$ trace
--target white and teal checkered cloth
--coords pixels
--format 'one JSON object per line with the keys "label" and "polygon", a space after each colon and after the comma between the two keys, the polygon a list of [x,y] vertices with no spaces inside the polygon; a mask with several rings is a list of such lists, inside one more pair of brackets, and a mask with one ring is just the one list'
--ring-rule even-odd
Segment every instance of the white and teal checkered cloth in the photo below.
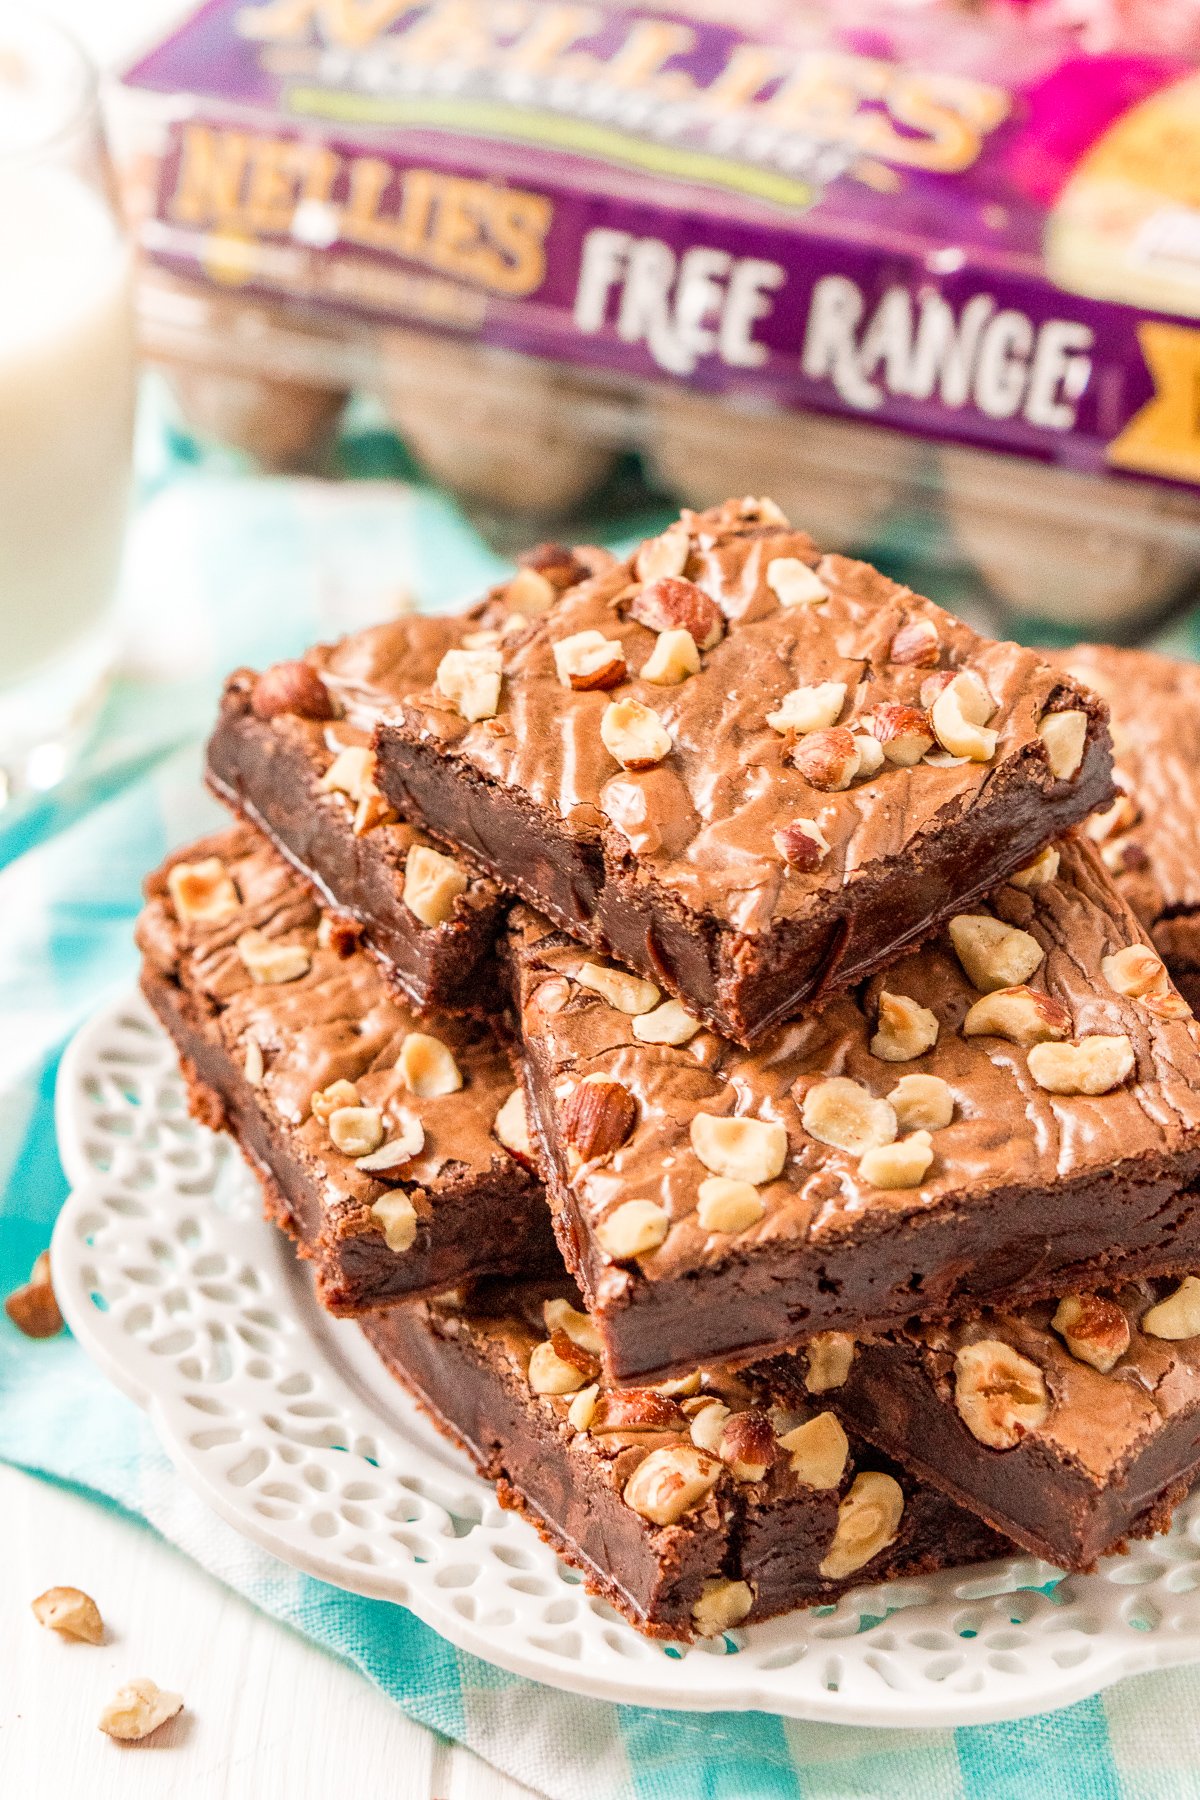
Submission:
{"label": "white and teal checkered cloth", "polygon": [[[142,875],[170,848],[218,822],[199,785],[199,742],[224,670],[241,660],[266,662],[377,614],[397,574],[434,605],[480,588],[497,566],[444,502],[404,490],[215,481],[198,476],[161,491],[138,520],[128,586],[142,673],[119,688],[90,771],[34,814],[0,832],[0,1292],[19,1284],[47,1240],[66,1185],[55,1154],[52,1101],[58,1059],[66,1039],[98,1004],[133,980],[132,933]],[[1032,1800],[1069,1795],[1085,1800],[1181,1800],[1200,1795],[1200,1668],[1138,1678],[1055,1715],[1007,1726],[911,1733],[807,1725],[758,1714],[671,1715],[573,1698],[502,1673],[451,1647],[401,1608],[348,1595],[293,1572],[234,1535],[175,1477],[139,1411],[107,1385],[68,1338],[31,1344],[0,1315],[0,1457],[137,1516],[261,1608],[357,1667],[410,1715],[556,1800],[753,1800],[858,1796]]]}

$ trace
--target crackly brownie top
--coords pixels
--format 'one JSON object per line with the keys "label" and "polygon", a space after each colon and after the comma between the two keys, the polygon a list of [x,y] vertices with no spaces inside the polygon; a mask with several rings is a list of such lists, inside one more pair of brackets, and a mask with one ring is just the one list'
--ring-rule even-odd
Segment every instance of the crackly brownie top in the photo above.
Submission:
{"label": "crackly brownie top", "polygon": [[1143,1160],[1157,1171],[1176,1154],[1200,1151],[1200,1029],[1086,841],[1069,837],[971,913],[959,917],[920,951],[810,1015],[775,1029],[754,1052],[731,1045],[624,971],[609,969],[525,907],[514,910],[508,929],[540,1110],[552,1090],[555,1119],[547,1129],[590,1235],[588,1258],[598,1298],[628,1290],[631,1264],[651,1282],[775,1252],[789,1240],[829,1241],[910,1215],[1003,1203],[1004,1190],[1048,1187]]}
{"label": "crackly brownie top", "polygon": [[1200,922],[1193,915],[1200,911],[1200,666],[1145,652],[1093,644],[1053,653],[1054,663],[1098,692],[1111,708],[1116,783],[1121,792],[1114,805],[1087,822],[1087,833],[1098,841],[1102,856],[1128,903],[1152,932],[1163,954],[1180,967],[1200,968]]}
{"label": "crackly brownie top", "polygon": [[[1032,1305],[1018,1312],[990,1311],[971,1321],[915,1327],[900,1340],[916,1347],[943,1402],[956,1410],[969,1430],[990,1448],[1004,1450],[1026,1440],[1046,1447],[1099,1482],[1112,1482],[1163,1427],[1200,1406],[1200,1279],[1188,1277],[1129,1283],[1112,1292]],[[1007,1352],[1014,1352],[1028,1365],[1022,1368]]]}
{"label": "crackly brownie top", "polygon": [[[1103,707],[1028,649],[983,639],[954,617],[863,563],[819,553],[765,500],[690,513],[628,560],[566,590],[528,632],[496,642],[493,655],[503,675],[494,709],[474,690],[464,704],[444,681],[405,701],[385,727],[451,751],[479,775],[544,808],[570,833],[602,841],[614,859],[631,854],[685,906],[750,934],[815,908],[872,865],[915,854],[961,813],[1012,792],[1048,794],[1059,789],[1039,727],[1049,711],[1071,711],[1092,748],[1103,733]],[[1081,736],[1065,764],[1074,776],[1085,748]]]}
{"label": "crackly brownie top", "polygon": [[[404,1193],[421,1213],[439,1190],[509,1167],[509,1154],[494,1134],[497,1113],[514,1088],[511,1066],[486,1028],[434,1013],[415,1014],[387,987],[373,958],[329,926],[306,884],[247,827],[235,827],[186,848],[150,877],[137,930],[138,945],[152,967],[181,988],[203,1031],[240,1067],[300,1156],[317,1174],[325,1205],[341,1230],[387,1230],[387,1196]],[[363,1168],[362,1158],[381,1158],[389,1167]]]}

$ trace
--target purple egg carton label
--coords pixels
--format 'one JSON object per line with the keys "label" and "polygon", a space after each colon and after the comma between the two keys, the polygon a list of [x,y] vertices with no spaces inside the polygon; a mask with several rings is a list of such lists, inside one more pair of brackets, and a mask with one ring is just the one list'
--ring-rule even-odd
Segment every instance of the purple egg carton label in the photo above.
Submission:
{"label": "purple egg carton label", "polygon": [[1200,79],[1191,63],[1156,54],[1084,55],[1070,35],[1033,29],[1015,6],[979,18],[947,8],[854,25],[851,8],[743,8],[753,33],[715,16],[555,0],[212,0],[127,74],[128,89],[162,97],[163,126],[144,244],[149,257],[176,274],[330,316],[449,331],[549,359],[735,395],[752,408],[804,407],[1099,471],[1200,484]]}

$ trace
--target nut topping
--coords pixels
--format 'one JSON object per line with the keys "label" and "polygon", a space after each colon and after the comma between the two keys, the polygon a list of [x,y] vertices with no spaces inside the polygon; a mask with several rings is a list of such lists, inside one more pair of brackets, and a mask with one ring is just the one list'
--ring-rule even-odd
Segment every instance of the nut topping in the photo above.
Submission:
{"label": "nut topping", "polygon": [[899,1131],[896,1116],[888,1101],[874,1098],[858,1083],[847,1077],[833,1077],[815,1083],[804,1095],[801,1111],[804,1130],[817,1141],[857,1156],[893,1141]]}
{"label": "nut topping", "polygon": [[469,886],[469,877],[457,861],[427,845],[413,843],[406,855],[403,897],[405,903],[423,925],[433,928],[447,923],[453,915],[456,902]]}
{"label": "nut topping", "polygon": [[698,1408],[691,1420],[690,1433],[693,1442],[701,1449],[716,1455],[724,1432],[725,1425],[731,1414],[730,1408],[720,1401],[710,1400]]}
{"label": "nut topping", "polygon": [[493,717],[498,711],[502,677],[502,659],[500,651],[491,649],[467,650],[455,648],[446,652],[439,663],[435,678],[435,687],[467,722],[474,722]]}
{"label": "nut topping", "polygon": [[311,967],[311,953],[303,944],[284,943],[259,930],[247,930],[237,938],[235,947],[242,962],[254,982],[261,985],[279,985],[299,979],[308,973]]}
{"label": "nut topping", "polygon": [[254,1038],[247,1039],[243,1066],[243,1077],[250,1087],[261,1087],[265,1074],[265,1060],[261,1044]]}
{"label": "nut topping", "polygon": [[701,1030],[701,1022],[685,1011],[680,1002],[670,999],[650,1011],[634,1017],[632,1027],[633,1036],[642,1043],[655,1043],[679,1047],[688,1043]]}
{"label": "nut topping", "polygon": [[[547,571],[527,564],[503,587],[503,600],[511,614],[516,614],[523,618],[537,617],[549,610],[557,598],[558,586],[550,580]],[[547,549],[562,548],[547,545]]]}
{"label": "nut topping", "polygon": [[599,1393],[599,1384],[591,1384],[574,1395],[568,1408],[567,1415],[568,1421],[574,1430],[585,1433],[589,1430],[595,1411]]}
{"label": "nut topping", "polygon": [[63,1328],[64,1322],[53,1291],[49,1251],[44,1251],[35,1259],[29,1281],[9,1294],[5,1301],[5,1312],[12,1324],[30,1339],[46,1339],[57,1335]]}
{"label": "nut topping", "polygon": [[940,648],[937,630],[932,620],[925,617],[916,617],[907,621],[892,637],[888,658],[893,664],[925,668],[936,668],[939,659]]}
{"label": "nut topping", "polygon": [[701,666],[699,651],[690,633],[682,629],[661,631],[650,655],[640,670],[640,678],[655,685],[672,686],[677,685],[698,672]]}
{"label": "nut topping", "polygon": [[558,1396],[577,1392],[594,1379],[598,1371],[596,1359],[576,1345],[561,1331],[556,1331],[551,1338],[536,1345],[531,1353],[528,1368],[529,1385],[534,1394],[545,1396]]}
{"label": "nut topping", "polygon": [[902,1077],[887,1098],[894,1111],[901,1131],[939,1130],[952,1122],[955,1104],[953,1093],[948,1083],[941,1077],[924,1074],[910,1074]]}
{"label": "nut topping", "polygon": [[572,1341],[595,1357],[600,1357],[603,1347],[600,1335],[588,1315],[575,1309],[565,1298],[556,1297],[544,1301],[543,1314],[547,1330],[552,1334],[561,1330]]}
{"label": "nut topping", "polygon": [[670,1226],[669,1216],[662,1207],[646,1200],[630,1200],[617,1206],[596,1228],[597,1241],[608,1256],[617,1261],[631,1260],[652,1252],[665,1240]]}
{"label": "nut topping", "polygon": [[123,1741],[139,1741],[149,1736],[183,1709],[182,1695],[161,1690],[151,1679],[139,1677],[121,1686],[102,1710],[98,1727],[112,1738]]}
{"label": "nut topping", "polygon": [[556,673],[562,686],[577,691],[584,691],[613,688],[627,678],[627,665],[620,641],[607,638],[597,630],[584,630],[562,639],[552,645]]}
{"label": "nut topping", "polygon": [[[591,572],[570,547],[557,542],[543,542],[522,553],[517,560],[522,569],[531,570],[545,579],[558,594],[588,579]],[[505,600],[510,607],[514,603],[506,591]]]}
{"label": "nut topping", "polygon": [[774,558],[767,564],[766,573],[767,584],[785,608],[801,605],[818,604],[829,598],[829,590],[812,569],[797,557]]}
{"label": "nut topping", "polygon": [[803,1484],[819,1492],[838,1487],[844,1473],[849,1454],[849,1441],[839,1421],[831,1411],[825,1411],[797,1426],[779,1439],[779,1446],[789,1453],[791,1470]]}
{"label": "nut topping", "polygon": [[859,755],[859,761],[854,780],[866,780],[872,778],[880,772],[886,760],[883,748],[877,738],[864,731],[853,731],[852,736]]}
{"label": "nut topping", "polygon": [[241,902],[235,883],[222,861],[214,856],[195,863],[180,862],[173,865],[167,873],[167,889],[178,921],[182,924],[217,925],[232,917],[240,908]]}
{"label": "nut topping", "polygon": [[1066,710],[1046,714],[1039,724],[1038,734],[1046,750],[1051,772],[1057,780],[1069,780],[1077,774],[1082,763],[1086,744],[1088,717],[1083,710]]}
{"label": "nut topping", "polygon": [[98,1607],[91,1597],[78,1588],[61,1586],[46,1590],[31,1603],[33,1612],[39,1623],[64,1635],[95,1645],[102,1643],[104,1638],[104,1626]]}
{"label": "nut topping", "polygon": [[754,1186],[746,1181],[713,1176],[700,1183],[697,1194],[697,1215],[700,1226],[706,1232],[736,1234],[759,1222],[765,1213],[765,1204]]}
{"label": "nut topping", "polygon": [[1169,1341],[1177,1341],[1200,1336],[1200,1278],[1188,1274],[1173,1292],[1146,1312],[1141,1321],[1141,1330],[1150,1336]]}
{"label": "nut topping", "polygon": [[681,520],[677,520],[657,537],[645,540],[638,550],[635,561],[635,571],[640,582],[653,584],[665,577],[683,576],[690,552],[690,541],[687,529]]}
{"label": "nut topping", "polygon": [[559,1124],[563,1138],[584,1162],[610,1155],[624,1143],[634,1128],[637,1118],[637,1105],[631,1093],[618,1082],[602,1079],[585,1079],[578,1083],[561,1109]]}
{"label": "nut topping", "polygon": [[907,996],[883,990],[880,994],[877,1029],[870,1042],[870,1054],[884,1061],[900,1062],[914,1059],[936,1045],[940,1025],[935,1014]]}
{"label": "nut topping", "polygon": [[1052,1327],[1063,1339],[1072,1356],[1105,1374],[1109,1373],[1129,1347],[1131,1339],[1130,1325],[1124,1312],[1114,1301],[1095,1294],[1067,1295],[1059,1304],[1051,1321]]}
{"label": "nut topping", "polygon": [[709,1578],[704,1581],[700,1596],[692,1607],[692,1621],[698,1635],[705,1638],[718,1636],[742,1622],[752,1609],[755,1596],[752,1588],[746,1581],[721,1578]]}
{"label": "nut topping", "polygon": [[982,993],[1023,985],[1042,963],[1045,952],[1033,936],[990,915],[957,915],[949,923],[949,933],[953,947],[970,983]]}
{"label": "nut topping", "polygon": [[367,1106],[347,1106],[338,1108],[330,1114],[327,1123],[328,1134],[335,1147],[347,1157],[356,1158],[368,1156],[383,1143],[383,1120],[378,1108]]}
{"label": "nut topping", "polygon": [[673,749],[672,739],[654,710],[635,699],[627,698],[609,703],[600,720],[600,736],[605,747],[618,763],[627,769],[635,771],[651,768],[663,760]]}
{"label": "nut topping", "polygon": [[589,962],[579,969],[575,977],[579,984],[600,995],[610,1006],[629,1015],[642,1015],[657,1007],[662,997],[660,991],[653,983],[621,970]]}
{"label": "nut topping", "polygon": [[416,1238],[418,1220],[413,1202],[407,1195],[399,1191],[393,1191],[383,1196],[373,1204],[370,1210],[372,1215],[382,1227],[386,1244],[389,1250],[400,1255],[410,1249]]}
{"label": "nut topping", "polygon": [[504,1148],[522,1160],[532,1160],[533,1152],[529,1133],[524,1092],[518,1086],[509,1095],[497,1112],[492,1128],[495,1136]]}
{"label": "nut topping", "polygon": [[653,1450],[638,1466],[624,1488],[623,1498],[628,1507],[659,1526],[673,1525],[706,1498],[720,1477],[723,1464],[687,1443]]}
{"label": "nut topping", "polygon": [[812,873],[819,867],[832,847],[815,821],[801,818],[794,820],[774,834],[773,841],[775,848],[787,864],[801,873]]}
{"label": "nut topping", "polygon": [[322,1123],[327,1123],[335,1110],[360,1106],[360,1095],[356,1085],[346,1080],[338,1080],[325,1089],[313,1091],[309,1104],[312,1115]]}
{"label": "nut topping", "polygon": [[260,719],[269,720],[284,713],[318,721],[328,721],[336,715],[328,690],[313,667],[303,660],[279,662],[257,676],[251,691],[250,702],[252,712]]}
{"label": "nut topping", "polygon": [[692,1148],[702,1164],[715,1175],[735,1181],[759,1185],[773,1180],[781,1173],[787,1153],[787,1134],[782,1123],[743,1117],[727,1117],[698,1112],[692,1119],[689,1132]]}
{"label": "nut topping", "polygon": [[962,1030],[965,1037],[992,1035],[1025,1047],[1069,1037],[1072,1027],[1071,1015],[1062,1004],[1048,995],[1023,985],[999,989],[987,994],[971,1006],[963,1022]]}
{"label": "nut topping", "polygon": [[905,1506],[903,1490],[894,1478],[880,1471],[866,1471],[857,1475],[839,1507],[837,1527],[830,1548],[820,1566],[820,1573],[826,1580],[843,1580],[866,1565],[896,1539]]}
{"label": "nut topping", "polygon": [[1117,952],[1104,957],[1101,962],[1101,972],[1114,991],[1127,997],[1137,998],[1168,992],[1169,980],[1165,965],[1159,956],[1147,945],[1133,944]]}
{"label": "nut topping", "polygon": [[633,598],[628,609],[630,616],[648,628],[657,632],[684,630],[691,636],[697,648],[702,651],[711,649],[720,641],[725,629],[724,617],[717,603],[696,583],[674,576],[664,576],[643,587]]}
{"label": "nut topping", "polygon": [[375,756],[368,746],[351,745],[339,751],[319,781],[319,789],[324,792],[341,792],[357,805],[380,795],[374,779],[375,769]]}
{"label": "nut topping", "polygon": [[1028,1053],[1029,1072],[1038,1086],[1049,1092],[1064,1095],[1103,1095],[1121,1085],[1134,1072],[1136,1061],[1130,1039],[1124,1034],[1110,1036],[1097,1034],[1082,1038],[1074,1043],[1038,1043]]}
{"label": "nut topping", "polygon": [[935,698],[930,709],[931,721],[936,739],[947,752],[974,761],[987,762],[994,755],[998,738],[998,731],[984,729],[995,710],[995,703],[981,680],[969,670],[956,675]]}
{"label": "nut topping", "polygon": [[802,735],[834,726],[845,704],[847,687],[845,682],[827,681],[818,684],[798,687],[784,694],[777,710],[766,715],[766,722],[780,734],[793,731]]}
{"label": "nut topping", "polygon": [[775,1462],[777,1453],[776,1439],[770,1421],[765,1412],[752,1408],[731,1415],[724,1426],[717,1453],[738,1481],[750,1483],[761,1480]]}
{"label": "nut topping", "polygon": [[926,713],[914,707],[886,702],[876,708],[870,722],[871,733],[879,743],[886,759],[899,766],[914,767],[934,745],[934,736]]}
{"label": "nut topping", "polygon": [[437,1037],[419,1032],[406,1034],[395,1066],[405,1086],[418,1098],[441,1097],[460,1090],[463,1085],[462,1074],[449,1047]]}
{"label": "nut topping", "polygon": [[831,1391],[844,1385],[851,1367],[855,1351],[855,1340],[846,1333],[832,1331],[816,1334],[805,1346],[806,1360],[805,1388],[809,1393],[818,1394]]}
{"label": "nut topping", "polygon": [[791,761],[808,783],[819,791],[834,792],[847,789],[860,768],[860,750],[851,732],[842,726],[826,730],[813,731],[801,737],[791,750]]}
{"label": "nut topping", "polygon": [[1040,1429],[1050,1416],[1050,1401],[1044,1376],[1039,1367],[1000,1339],[983,1339],[960,1348],[955,1359],[955,1406],[973,1437],[996,1451],[1014,1448],[1028,1432]]}
{"label": "nut topping", "polygon": [[424,1147],[425,1135],[421,1121],[405,1113],[401,1118],[396,1136],[380,1145],[377,1149],[356,1159],[356,1167],[367,1173],[384,1173],[399,1167],[419,1155]]}
{"label": "nut topping", "polygon": [[898,1141],[868,1150],[859,1161],[859,1174],[865,1182],[882,1189],[905,1189],[919,1186],[926,1175],[933,1159],[933,1149],[929,1132],[919,1130]]}
{"label": "nut topping", "polygon": [[1054,880],[1058,875],[1060,863],[1060,852],[1054,845],[1047,845],[1034,860],[1009,876],[1008,881],[1013,885],[1028,891]]}
{"label": "nut topping", "polygon": [[624,1389],[606,1392],[599,1396],[592,1418],[590,1429],[598,1435],[608,1432],[636,1433],[643,1432],[682,1431],[688,1422],[676,1401],[652,1389]]}
{"label": "nut topping", "polygon": [[1087,836],[1096,843],[1103,843],[1133,828],[1141,817],[1139,809],[1128,793],[1119,792],[1116,799],[1107,809],[1091,815],[1084,823],[1082,828]]}

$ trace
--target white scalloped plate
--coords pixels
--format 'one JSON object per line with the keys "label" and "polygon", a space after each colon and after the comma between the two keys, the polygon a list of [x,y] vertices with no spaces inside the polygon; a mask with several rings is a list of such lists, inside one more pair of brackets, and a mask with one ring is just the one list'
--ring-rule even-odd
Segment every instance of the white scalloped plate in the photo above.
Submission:
{"label": "white scalloped plate", "polygon": [[1098,1576],[1062,1578],[1032,1557],[855,1591],[837,1606],[767,1622],[688,1649],[646,1641],[585,1589],[519,1517],[509,1513],[383,1372],[355,1326],[325,1316],[283,1236],[261,1220],[258,1188],[229,1143],[188,1119],[173,1051],[139,996],[106,1008],[76,1038],[63,1061],[57,1099],[60,1151],[74,1190],[55,1227],[52,1252],[58,1298],[76,1338],[117,1385],[147,1410],[169,1458],[227,1523],[289,1564],[350,1591],[403,1604],[456,1645],[516,1673],[589,1696],[647,1706],[705,1710],[760,1709],[805,1719],[928,1728],[1011,1718],[1065,1705],[1133,1672],[1200,1659],[1200,1498],[1183,1508],[1171,1533],[1109,1560]]}

